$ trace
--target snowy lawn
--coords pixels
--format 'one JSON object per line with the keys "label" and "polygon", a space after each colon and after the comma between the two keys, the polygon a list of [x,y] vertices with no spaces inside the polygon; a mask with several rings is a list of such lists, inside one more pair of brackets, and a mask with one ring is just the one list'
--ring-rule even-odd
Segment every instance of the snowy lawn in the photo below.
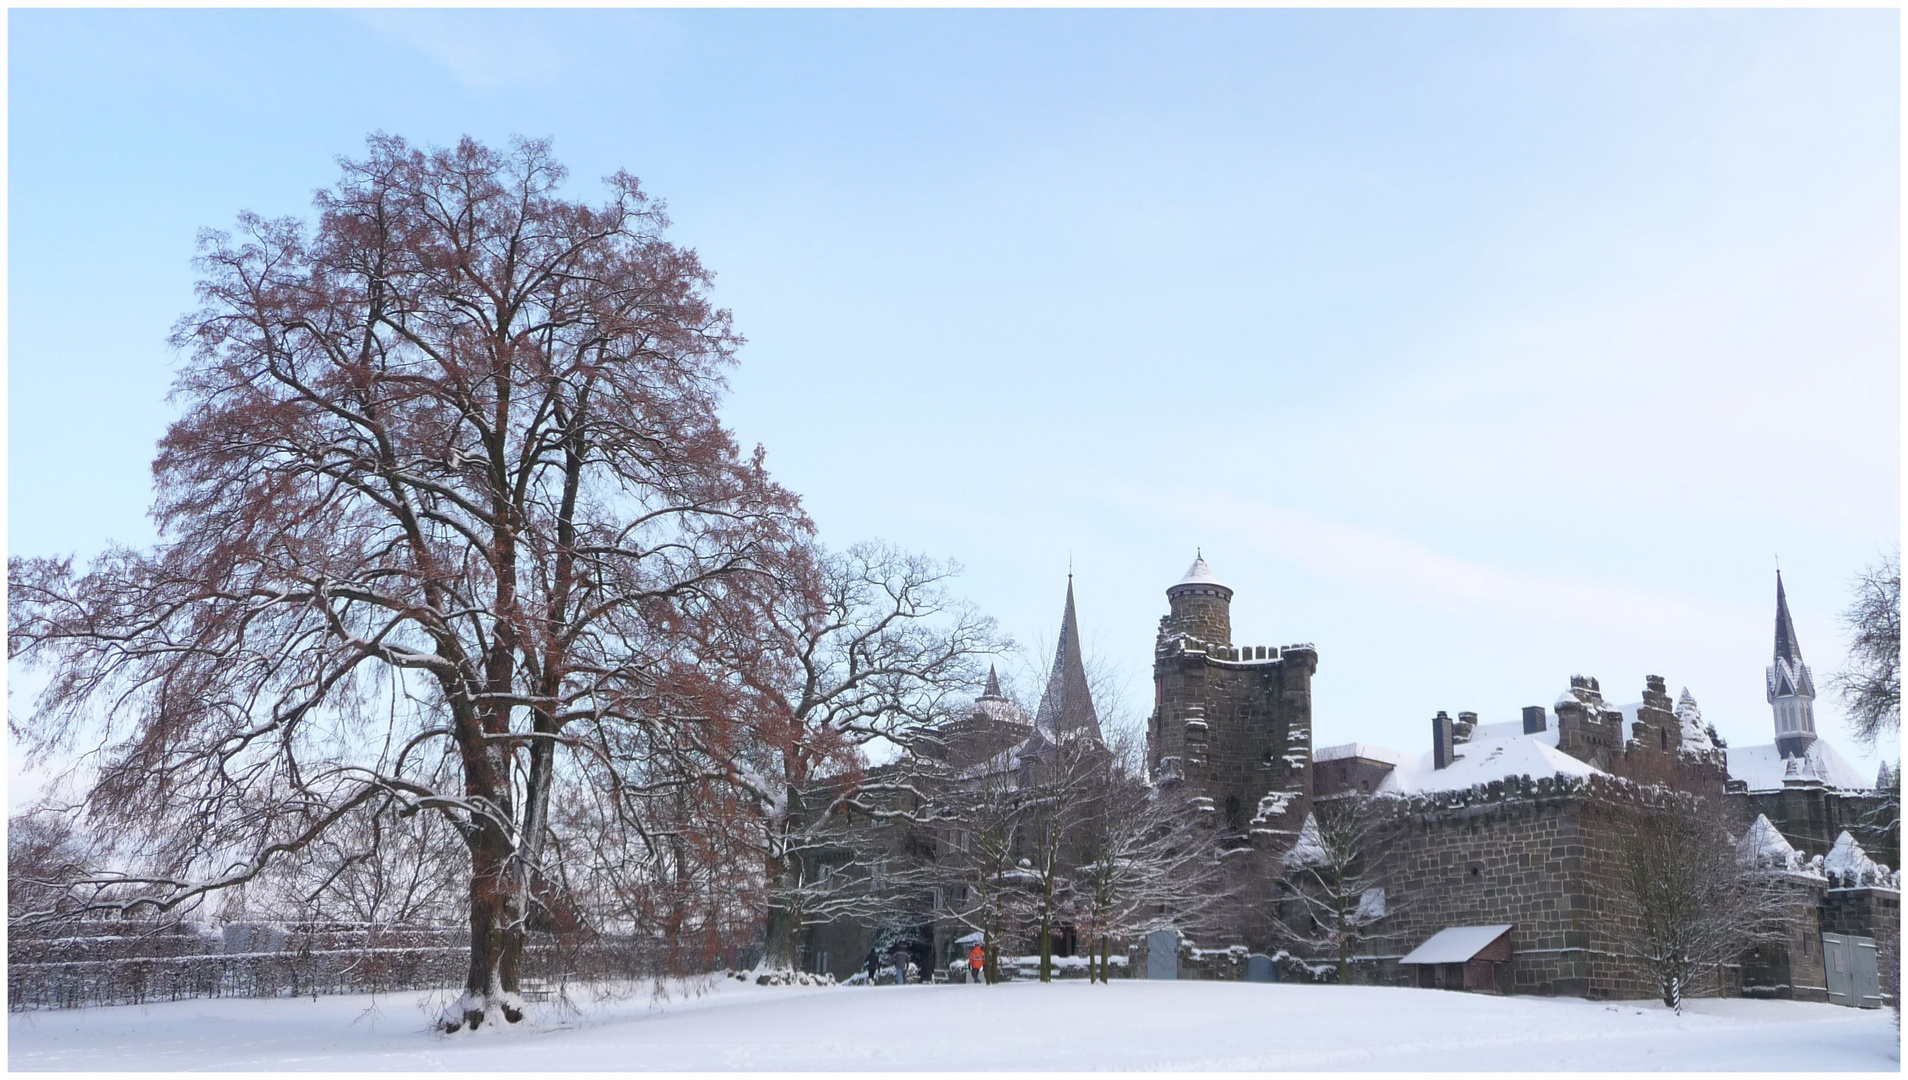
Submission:
{"label": "snowy lawn", "polygon": [[200,1000],[139,1006],[10,1014],[8,1064],[11,1070],[720,1070],[1563,1070],[1899,1070],[1899,1039],[1890,1015],[1815,1004],[1737,1000],[1692,1002],[1680,1019],[1657,1004],[1485,996],[1412,989],[1143,981],[1097,986],[1081,982],[862,988],[767,988],[717,981],[703,993],[654,1002],[648,993],[563,1007],[545,1004],[531,1030],[440,1036],[426,1030],[441,997],[417,993],[290,1000]]}

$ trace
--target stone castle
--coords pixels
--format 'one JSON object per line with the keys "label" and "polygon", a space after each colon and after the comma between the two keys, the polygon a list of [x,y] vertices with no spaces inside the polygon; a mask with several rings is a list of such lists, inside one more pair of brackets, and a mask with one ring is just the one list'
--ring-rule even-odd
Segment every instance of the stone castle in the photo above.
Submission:
{"label": "stone castle", "polygon": [[[1868,858],[1850,832],[1863,830],[1883,796],[1814,732],[1813,687],[1778,577],[1774,660],[1766,675],[1777,741],[1767,746],[1725,748],[1686,689],[1673,701],[1664,678],[1651,675],[1635,704],[1607,703],[1596,678],[1574,676],[1552,707],[1526,706],[1517,720],[1483,725],[1472,711],[1433,716],[1428,751],[1413,755],[1361,742],[1313,749],[1311,684],[1319,659],[1313,646],[1239,647],[1230,642],[1231,591],[1200,556],[1168,595],[1153,659],[1157,703],[1148,728],[1149,761],[1156,783],[1184,788],[1212,817],[1221,848],[1251,848],[1253,856],[1233,863],[1239,874],[1269,882],[1316,800],[1366,794],[1397,795],[1407,808],[1385,857],[1384,889],[1390,910],[1359,957],[1362,979],[1513,992],[1609,997],[1651,996],[1645,973],[1617,942],[1615,931],[1627,915],[1614,887],[1620,835],[1642,815],[1688,812],[1695,798],[1723,801],[1744,826],[1768,827],[1797,872],[1788,947],[1760,949],[1727,975],[1720,991],[1828,1000],[1826,945],[1899,933],[1898,875]],[[1466,965],[1412,965],[1411,952],[1441,931],[1494,927],[1500,958],[1471,965],[1490,968],[1477,984]],[[1275,948],[1263,921],[1243,917],[1230,929],[1249,949]],[[1898,849],[1899,838],[1868,829],[1869,843]]]}
{"label": "stone castle", "polygon": [[[1699,798],[1726,806],[1761,859],[1779,863],[1793,896],[1786,946],[1763,946],[1724,973],[1708,991],[1827,1000],[1836,995],[1836,965],[1873,965],[1873,941],[1899,932],[1899,874],[1867,857],[1863,844],[1885,858],[1898,850],[1899,833],[1873,827],[1885,784],[1862,777],[1814,730],[1812,683],[1778,577],[1774,658],[1765,675],[1776,739],[1763,746],[1726,747],[1686,688],[1673,700],[1666,679],[1650,675],[1635,703],[1607,702],[1596,678],[1574,675],[1551,706],[1526,705],[1515,719],[1486,723],[1475,712],[1435,713],[1426,750],[1414,754],[1360,742],[1314,749],[1312,688],[1320,657],[1313,645],[1241,646],[1231,640],[1233,594],[1201,556],[1166,592],[1153,655],[1155,701],[1145,731],[1147,772],[1162,794],[1186,800],[1208,825],[1229,879],[1221,923],[1198,931],[1235,963],[1186,967],[1193,977],[1241,977],[1246,953],[1280,948],[1269,909],[1286,859],[1322,800],[1368,795],[1393,795],[1403,809],[1386,849],[1379,905],[1388,910],[1354,960],[1356,981],[1606,998],[1651,996],[1647,973],[1618,941],[1627,909],[1616,897],[1620,839],[1642,816],[1690,812]],[[942,729],[948,761],[968,773],[1012,770],[1067,733],[1100,736],[1083,666],[1070,578],[1059,644],[1040,705],[1032,718],[1006,699],[993,677],[971,713]],[[957,925],[932,918],[913,945],[925,970],[945,965],[969,945]],[[816,930],[819,954],[858,955],[870,939],[866,927]],[[1469,942],[1472,955],[1430,963],[1433,939]],[[1838,1001],[1875,1005],[1843,977]],[[1071,931],[1062,926],[1055,952],[1071,951]],[[910,840],[931,856],[934,837]]]}

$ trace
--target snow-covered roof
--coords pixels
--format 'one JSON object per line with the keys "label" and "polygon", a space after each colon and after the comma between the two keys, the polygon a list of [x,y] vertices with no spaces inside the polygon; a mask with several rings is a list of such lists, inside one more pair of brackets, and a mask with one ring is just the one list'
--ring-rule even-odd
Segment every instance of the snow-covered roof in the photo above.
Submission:
{"label": "snow-covered roof", "polygon": [[1753,865],[1787,869],[1792,869],[1796,866],[1799,853],[1773,825],[1766,815],[1759,814],[1738,844],[1738,855],[1743,862]]}
{"label": "snow-covered roof", "polygon": [[1227,587],[1213,573],[1207,564],[1200,555],[1189,568],[1185,575],[1177,582],[1176,586],[1199,584],[1218,586],[1223,588]]}
{"label": "snow-covered roof", "polygon": [[1300,833],[1294,845],[1283,857],[1283,865],[1292,868],[1324,864],[1330,861],[1329,854],[1322,845],[1315,815],[1308,813],[1302,825]]}
{"label": "snow-covered roof", "polygon": [[1378,791],[1405,794],[1439,791],[1456,791],[1516,776],[1539,778],[1558,776],[1581,777],[1603,772],[1556,749],[1557,734],[1552,724],[1543,732],[1524,735],[1521,722],[1478,725],[1469,741],[1455,745],[1456,759],[1444,769],[1437,769],[1430,751],[1400,763],[1378,786]]}
{"label": "snow-covered roof", "polygon": [[1510,930],[1513,924],[1444,928],[1398,962],[1405,964],[1463,963],[1470,960]]}
{"label": "snow-covered roof", "polygon": [[[1745,747],[1732,746],[1726,749],[1728,773],[1732,779],[1745,781],[1751,791],[1781,789],[1786,773],[1786,764],[1774,743]],[[1844,758],[1826,740],[1818,739],[1810,744],[1799,764],[1801,776],[1818,778],[1829,787],[1850,790],[1868,790],[1872,785],[1872,781]]]}
{"label": "snow-covered roof", "polygon": [[1387,763],[1395,766],[1401,763],[1407,755],[1402,752],[1375,745],[1354,742],[1315,750],[1312,755],[1314,761],[1318,762],[1354,758],[1362,758]]}
{"label": "snow-covered roof", "polygon": [[1032,727],[1033,722],[1019,706],[1004,698],[984,696],[976,701],[968,719],[973,720],[985,720],[1025,727]]}
{"label": "snow-covered roof", "polygon": [[1877,886],[1899,889],[1900,874],[1872,860],[1847,830],[1842,830],[1824,861],[1823,868],[1833,883],[1842,887]]}

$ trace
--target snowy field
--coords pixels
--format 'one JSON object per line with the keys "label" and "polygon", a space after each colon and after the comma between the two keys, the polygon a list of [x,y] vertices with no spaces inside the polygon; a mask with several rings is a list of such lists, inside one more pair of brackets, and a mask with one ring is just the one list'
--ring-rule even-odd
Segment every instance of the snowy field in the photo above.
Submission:
{"label": "snowy field", "polygon": [[532,1030],[444,1037],[426,1031],[440,997],[416,993],[292,1000],[211,1000],[9,1015],[10,1070],[995,1070],[1899,1070],[1899,1038],[1889,1014],[1813,1004],[1733,1000],[1692,1002],[1681,1018],[1655,1004],[1483,996],[1407,989],[1195,982],[1017,983],[995,987],[759,988],[730,981],[658,1002],[648,994],[543,1008]]}

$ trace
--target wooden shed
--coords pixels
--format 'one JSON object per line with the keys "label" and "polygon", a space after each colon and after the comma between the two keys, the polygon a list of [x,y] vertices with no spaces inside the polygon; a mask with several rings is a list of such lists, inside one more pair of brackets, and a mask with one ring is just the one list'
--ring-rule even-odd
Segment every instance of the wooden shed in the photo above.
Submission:
{"label": "wooden shed", "polygon": [[1400,960],[1400,964],[1416,970],[1417,987],[1504,994],[1511,992],[1511,961],[1510,934],[1513,924],[1453,927],[1442,929]]}

